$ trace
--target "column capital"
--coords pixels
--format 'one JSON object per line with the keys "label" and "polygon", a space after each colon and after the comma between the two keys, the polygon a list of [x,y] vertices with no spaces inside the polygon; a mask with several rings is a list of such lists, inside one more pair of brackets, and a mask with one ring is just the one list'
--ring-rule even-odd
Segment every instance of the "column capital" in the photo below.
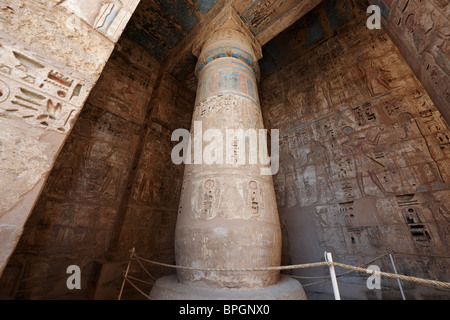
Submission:
{"label": "column capital", "polygon": [[247,26],[241,19],[238,14],[232,6],[228,8],[223,10],[222,12],[200,31],[193,44],[192,51],[193,55],[199,58],[203,47],[206,41],[208,40],[218,31],[226,29],[232,29],[237,31],[241,33],[246,39],[251,46],[254,52],[256,61],[260,60],[262,57],[262,48],[259,42],[252,33]]}

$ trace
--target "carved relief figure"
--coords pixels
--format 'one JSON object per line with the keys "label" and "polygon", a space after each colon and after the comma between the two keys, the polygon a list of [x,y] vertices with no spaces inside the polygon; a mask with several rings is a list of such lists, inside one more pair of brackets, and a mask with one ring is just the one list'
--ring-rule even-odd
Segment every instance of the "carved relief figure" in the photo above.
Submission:
{"label": "carved relief figure", "polygon": [[[374,97],[382,93],[384,93],[395,88],[391,86],[392,79],[388,77],[389,71],[375,65],[372,59],[370,62],[362,56],[358,58],[358,62],[357,67],[361,74],[366,85],[367,90],[372,97]],[[382,91],[379,90],[382,89]]]}
{"label": "carved relief figure", "polygon": [[[68,138],[50,176],[46,185],[48,192],[58,195],[69,195],[75,193],[74,186],[78,184],[76,182],[83,179],[82,168],[86,167],[86,158],[90,153],[90,149],[92,146],[86,141],[79,139],[75,142],[75,136],[71,135]],[[58,161],[60,159],[64,159],[64,161]]]}
{"label": "carved relief figure", "polygon": [[383,167],[382,165],[373,159],[366,155],[364,151],[364,146],[376,146],[379,144],[380,138],[383,133],[383,130],[377,128],[375,133],[370,136],[372,130],[367,131],[364,137],[349,136],[349,141],[342,143],[343,150],[348,150],[353,156],[355,164],[356,174],[357,180],[362,196],[365,197],[366,193],[364,188],[363,173],[367,171],[371,179],[380,190],[384,193],[387,193],[378,179],[375,174],[374,169],[378,167]]}
{"label": "carved relief figure", "polygon": [[328,80],[320,73],[313,75],[311,80],[313,85],[314,91],[313,91],[310,103],[314,105],[318,110],[326,110],[333,105],[331,100],[329,84]]}

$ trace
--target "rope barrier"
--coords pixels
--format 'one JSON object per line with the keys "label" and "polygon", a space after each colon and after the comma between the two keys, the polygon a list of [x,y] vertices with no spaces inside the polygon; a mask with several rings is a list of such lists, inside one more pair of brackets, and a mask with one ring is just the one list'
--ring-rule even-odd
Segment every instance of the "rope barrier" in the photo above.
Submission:
{"label": "rope barrier", "polygon": [[128,275],[127,278],[133,280],[143,283],[150,285],[154,285],[155,282],[149,282],[135,277]]}
{"label": "rope barrier", "polygon": [[124,279],[130,284],[140,293],[145,297],[150,300],[153,300],[150,296],[145,293],[139,288],[131,281],[127,278]]}
{"label": "rope barrier", "polygon": [[306,287],[315,285],[325,283],[331,280],[329,279],[325,280],[320,281],[307,284],[303,284],[302,282],[302,287],[304,288]]}
{"label": "rope barrier", "polygon": [[140,260],[152,264],[165,267],[176,269],[188,270],[192,271],[217,272],[246,272],[269,271],[277,271],[310,268],[314,267],[329,266],[328,262],[321,262],[315,263],[303,264],[284,266],[262,267],[254,268],[207,268],[193,267],[174,265],[158,262],[138,257],[135,255],[133,256],[136,257]]}
{"label": "rope barrier", "polygon": [[[361,267],[372,264],[374,262],[394,252],[392,251],[394,250],[390,250],[385,253],[365,263],[360,266]],[[330,275],[324,276],[308,277],[304,276],[298,276],[288,275],[294,278],[303,279],[331,279],[331,277]],[[351,270],[340,274],[337,274],[336,277],[341,277],[354,272],[356,271]]]}
{"label": "rope barrier", "polygon": [[374,275],[375,274],[385,277],[389,278],[398,279],[406,281],[413,282],[424,285],[432,286],[437,287],[443,289],[450,289],[450,283],[446,282],[443,282],[435,280],[430,280],[414,277],[402,275],[398,275],[384,272],[357,267],[352,266],[335,262],[333,262],[334,266],[337,266],[342,268],[356,271],[363,272]]}
{"label": "rope barrier", "polygon": [[[152,298],[139,289],[130,279],[142,282],[150,285],[151,283],[128,275],[131,262],[133,259],[137,260],[139,264],[154,281],[155,279],[142,263],[142,261],[153,265],[175,269],[210,272],[248,272],[271,271],[278,271],[302,269],[327,266],[333,266],[342,268],[350,271],[337,275],[339,277],[354,272],[360,272],[383,277],[402,280],[446,290],[450,289],[450,283],[436,280],[430,280],[409,276],[384,272],[363,268],[364,265],[370,264],[379,259],[394,252],[395,251],[391,250],[358,267],[336,262],[322,262],[312,263],[281,266],[246,268],[216,268],[194,267],[183,266],[168,264],[147,259],[137,256],[134,249],[130,251],[130,259],[124,278],[124,279],[118,300],[120,300],[125,282],[129,283],[139,292],[148,299],[152,299]],[[308,279],[317,279],[326,278],[327,280],[319,281],[314,283],[302,285],[304,287],[327,282],[330,277],[331,276],[315,277],[305,277],[291,276],[294,277]]]}
{"label": "rope barrier", "polygon": [[142,264],[139,257],[135,256],[137,257],[137,260],[139,264],[144,270],[147,274],[152,280],[156,281],[156,280],[151,274]]}

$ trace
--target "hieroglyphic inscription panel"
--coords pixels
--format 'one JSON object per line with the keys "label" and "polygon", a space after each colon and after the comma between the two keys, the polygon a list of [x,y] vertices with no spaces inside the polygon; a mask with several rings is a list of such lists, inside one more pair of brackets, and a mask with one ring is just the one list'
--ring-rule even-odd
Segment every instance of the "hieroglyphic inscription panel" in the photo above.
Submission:
{"label": "hieroglyphic inscription panel", "polygon": [[0,112],[3,117],[20,120],[35,127],[69,133],[93,84],[83,79],[77,74],[55,66],[50,62],[16,43],[12,43],[4,38],[0,38]]}

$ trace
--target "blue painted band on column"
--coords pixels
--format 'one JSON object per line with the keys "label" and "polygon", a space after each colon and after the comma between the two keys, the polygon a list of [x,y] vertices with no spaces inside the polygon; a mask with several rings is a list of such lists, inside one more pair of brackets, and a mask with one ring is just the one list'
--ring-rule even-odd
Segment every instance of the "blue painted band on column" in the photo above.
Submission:
{"label": "blue painted band on column", "polygon": [[228,57],[234,58],[244,62],[250,67],[252,67],[252,71],[258,79],[259,75],[259,69],[257,63],[255,66],[253,63],[253,55],[250,53],[237,47],[231,46],[231,57],[227,52],[227,47],[220,47],[209,51],[201,55],[200,59],[196,67],[195,73],[198,79],[199,77],[199,73],[204,69],[206,65],[217,59]]}

